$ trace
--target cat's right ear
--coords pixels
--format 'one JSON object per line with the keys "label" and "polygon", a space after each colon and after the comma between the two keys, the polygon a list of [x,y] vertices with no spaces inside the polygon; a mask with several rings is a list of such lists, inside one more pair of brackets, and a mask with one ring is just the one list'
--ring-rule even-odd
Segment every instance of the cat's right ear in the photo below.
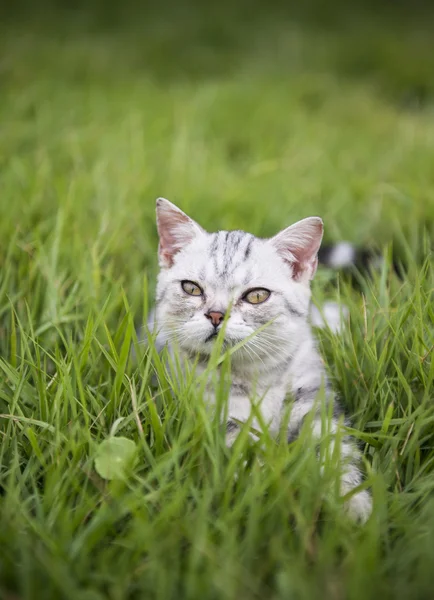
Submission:
{"label": "cat's right ear", "polygon": [[176,206],[166,199],[162,198],[157,198],[156,205],[157,226],[159,237],[159,261],[161,267],[168,268],[173,265],[175,255],[184,247],[190,243],[196,236],[204,233],[204,230],[193,220]]}

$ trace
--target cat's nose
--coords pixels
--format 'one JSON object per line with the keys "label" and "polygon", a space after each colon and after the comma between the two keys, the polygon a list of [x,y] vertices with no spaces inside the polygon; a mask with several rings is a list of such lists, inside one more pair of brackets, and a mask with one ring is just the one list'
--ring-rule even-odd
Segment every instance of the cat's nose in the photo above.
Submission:
{"label": "cat's nose", "polygon": [[211,311],[207,313],[205,313],[205,317],[211,321],[212,325],[216,328],[221,324],[224,318],[224,313],[217,311]]}

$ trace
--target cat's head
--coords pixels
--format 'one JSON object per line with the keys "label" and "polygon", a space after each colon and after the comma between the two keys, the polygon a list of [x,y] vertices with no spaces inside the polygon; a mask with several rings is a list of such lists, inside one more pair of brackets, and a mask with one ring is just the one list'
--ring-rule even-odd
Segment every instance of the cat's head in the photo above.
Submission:
{"label": "cat's head", "polygon": [[224,317],[226,314],[225,345],[232,346],[245,339],[267,323],[271,322],[234,354],[234,358],[247,362],[264,362],[274,356],[278,359],[292,352],[298,346],[300,334],[305,331],[310,297],[310,282],[317,268],[317,253],[321,243],[324,225],[319,217],[311,217],[298,222],[269,239],[261,239],[242,231],[223,231],[209,233],[168,200],[158,198],[157,203],[157,224],[159,235],[159,258],[160,270],[157,289],[157,323],[166,339],[175,341],[183,349],[191,353],[209,354]]}

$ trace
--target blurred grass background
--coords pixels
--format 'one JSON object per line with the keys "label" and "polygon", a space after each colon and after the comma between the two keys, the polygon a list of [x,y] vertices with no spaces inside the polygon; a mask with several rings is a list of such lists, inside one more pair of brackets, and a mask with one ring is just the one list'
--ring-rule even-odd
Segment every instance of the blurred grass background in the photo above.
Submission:
{"label": "blurred grass background", "polygon": [[[434,234],[434,11],[428,2],[246,2],[163,1],[155,3],[19,2],[0,7],[0,354],[2,554],[0,592],[6,598],[252,598],[310,598],[321,592],[329,598],[389,597],[428,598],[432,585],[434,516],[432,493],[433,272],[430,251]],[[352,332],[340,341],[323,334],[321,342],[335,380],[359,426],[378,476],[376,516],[366,533],[357,534],[338,520],[326,523],[323,538],[315,539],[315,466],[309,463],[312,482],[287,476],[283,449],[270,451],[268,471],[229,494],[228,474],[216,440],[203,444],[204,415],[191,422],[190,388],[179,390],[179,408],[166,407],[161,423],[149,409],[148,376],[153,354],[137,367],[126,364],[125,350],[151,299],[156,271],[155,198],[161,194],[176,202],[208,229],[243,228],[263,237],[306,215],[323,216],[328,241],[348,239],[357,244],[384,249],[392,245],[409,269],[403,282],[386,270],[356,292],[342,284],[339,293],[352,310]],[[91,470],[95,443],[105,438],[119,417],[131,424],[131,381],[137,382],[139,412],[149,427],[145,457],[127,489],[106,486]],[[178,428],[184,420],[198,446],[178,443]],[[321,300],[327,275],[319,273],[315,296]],[[289,502],[290,485],[307,489]],[[286,509],[295,512],[296,527],[286,524]],[[198,463],[216,470],[210,483]],[[141,433],[128,425],[126,430],[133,439]],[[144,512],[143,497],[153,508]]]}

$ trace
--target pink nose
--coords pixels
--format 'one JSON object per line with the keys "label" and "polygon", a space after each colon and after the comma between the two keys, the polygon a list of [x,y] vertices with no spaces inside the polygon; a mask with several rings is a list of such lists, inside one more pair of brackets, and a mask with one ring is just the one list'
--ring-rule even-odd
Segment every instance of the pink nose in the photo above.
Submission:
{"label": "pink nose", "polygon": [[207,313],[206,312],[205,317],[211,321],[212,325],[216,328],[220,325],[224,318],[224,313],[217,311],[211,311]]}

